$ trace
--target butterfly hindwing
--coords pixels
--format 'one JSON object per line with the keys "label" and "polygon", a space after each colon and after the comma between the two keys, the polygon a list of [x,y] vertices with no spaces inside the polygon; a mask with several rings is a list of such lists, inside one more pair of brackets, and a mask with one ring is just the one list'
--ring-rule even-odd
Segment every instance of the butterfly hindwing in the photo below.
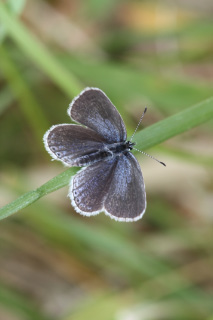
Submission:
{"label": "butterfly hindwing", "polygon": [[129,152],[120,156],[114,157],[110,160],[95,163],[82,170],[72,178],[69,194],[73,205],[76,211],[84,215],[93,215],[103,211],[113,219],[121,221],[132,221],[140,219],[145,211],[146,205],[146,198],[144,182],[138,162],[132,154]]}

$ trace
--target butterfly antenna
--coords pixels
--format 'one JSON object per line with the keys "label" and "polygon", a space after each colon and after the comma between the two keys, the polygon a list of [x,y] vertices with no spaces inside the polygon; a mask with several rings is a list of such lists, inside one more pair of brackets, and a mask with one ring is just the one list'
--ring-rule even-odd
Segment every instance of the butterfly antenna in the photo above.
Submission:
{"label": "butterfly antenna", "polygon": [[143,154],[144,154],[149,157],[153,159],[164,166],[166,166],[166,164],[164,162],[160,161],[154,157],[150,155],[143,151],[139,150],[134,147],[133,148],[133,149]]}
{"label": "butterfly antenna", "polygon": [[141,123],[144,116],[147,110],[147,107],[145,107],[145,108],[142,115],[136,128],[131,138],[130,139],[131,142],[140,124]]}

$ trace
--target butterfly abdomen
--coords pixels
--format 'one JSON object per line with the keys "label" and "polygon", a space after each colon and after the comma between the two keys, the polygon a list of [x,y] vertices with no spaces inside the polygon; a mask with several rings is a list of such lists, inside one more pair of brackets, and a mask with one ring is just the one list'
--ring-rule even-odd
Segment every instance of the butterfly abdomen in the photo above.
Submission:
{"label": "butterfly abdomen", "polygon": [[112,152],[106,149],[102,149],[104,150],[99,150],[82,155],[78,158],[76,158],[75,165],[80,167],[82,166],[86,166],[94,163],[108,158],[112,156]]}
{"label": "butterfly abdomen", "polygon": [[78,166],[86,166],[102,160],[105,160],[110,159],[123,153],[127,152],[131,150],[134,144],[128,141],[126,142],[121,142],[109,144],[104,144],[106,145],[102,148],[98,150],[87,153],[78,158],[76,158],[75,165]]}

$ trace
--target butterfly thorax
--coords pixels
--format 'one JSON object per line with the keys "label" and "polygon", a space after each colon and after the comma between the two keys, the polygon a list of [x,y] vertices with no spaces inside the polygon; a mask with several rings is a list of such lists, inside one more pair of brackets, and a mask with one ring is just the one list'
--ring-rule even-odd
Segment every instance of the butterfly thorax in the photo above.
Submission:
{"label": "butterfly thorax", "polygon": [[110,144],[105,145],[103,149],[102,149],[97,152],[96,161],[105,160],[118,156],[126,152],[128,152],[132,150],[135,143],[133,143],[129,141],[124,141],[126,142],[118,142]]}
{"label": "butterfly thorax", "polygon": [[118,155],[125,152],[126,150],[127,152],[132,150],[134,145],[136,144],[129,141],[124,141],[126,142],[121,142],[110,144],[112,145],[107,146],[107,149],[109,149],[110,153],[114,155]]}

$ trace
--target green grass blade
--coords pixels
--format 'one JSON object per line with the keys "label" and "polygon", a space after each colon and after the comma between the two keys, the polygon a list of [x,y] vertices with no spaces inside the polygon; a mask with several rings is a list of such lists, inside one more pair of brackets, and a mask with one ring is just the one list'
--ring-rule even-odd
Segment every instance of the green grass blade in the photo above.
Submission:
{"label": "green grass blade", "polygon": [[49,53],[46,47],[32,34],[25,27],[21,22],[8,11],[4,3],[0,2],[0,20],[2,25],[6,28],[7,32],[24,52],[30,58],[40,67],[42,71],[46,73],[51,79],[53,81],[71,98],[76,95],[81,91],[82,87],[76,78],[69,72],[55,59],[53,55]]}
{"label": "green grass blade", "polygon": [[203,123],[213,118],[213,97],[205,100],[194,106],[188,108],[181,112],[167,118],[137,133],[134,140],[137,142],[137,148],[142,150],[147,149],[162,142],[171,138]]}
{"label": "green grass blade", "polygon": [[[6,3],[6,5],[10,11],[12,15],[20,15],[25,6],[26,0],[8,0]],[[1,26],[0,31],[0,42],[2,42],[7,33],[7,31],[5,26]]]}
{"label": "green grass blade", "polygon": [[[137,141],[137,147],[145,149],[149,148],[162,142],[174,136],[184,132],[207,121],[213,117],[213,97],[206,100],[175,115],[171,116],[166,119],[159,122],[137,133],[135,141]],[[69,183],[71,175],[75,173],[77,169],[71,168],[66,171],[50,180],[39,188],[33,191],[28,192],[9,204],[8,204],[0,209],[0,219],[7,217],[16,212],[26,207],[40,198],[49,193],[59,189],[65,186]]]}
{"label": "green grass blade", "polygon": [[[184,77],[180,77],[180,75],[167,75],[159,73],[159,70],[151,69],[141,71],[126,65],[112,63],[108,61],[103,61],[96,63],[90,63],[84,59],[78,58],[70,59],[68,55],[64,53],[61,57],[61,59],[66,66],[87,84],[87,82],[100,88],[107,94],[110,94],[110,99],[121,112],[122,105],[127,107],[130,103],[130,105],[135,102],[139,105],[144,106],[155,105],[159,109],[170,115],[180,111],[212,96],[212,86],[209,82],[203,83]],[[128,88],[128,90],[124,90],[124,88]]]}
{"label": "green grass blade", "polygon": [[43,112],[39,104],[36,100],[35,96],[22,76],[20,72],[14,62],[10,58],[7,48],[2,45],[0,48],[0,65],[7,80],[9,85],[11,88],[15,97],[19,100],[19,104],[22,111],[26,119],[28,124],[32,129],[39,144],[41,146],[40,142],[43,136],[44,132],[48,126],[48,122],[44,116]]}
{"label": "green grass blade", "polygon": [[14,100],[14,98],[11,93],[11,91],[7,85],[3,86],[0,92],[0,116],[4,113],[7,108],[11,105]]}
{"label": "green grass blade", "polygon": [[208,155],[198,154],[196,152],[196,156],[195,158],[195,153],[192,153],[192,152],[169,146],[161,147],[159,148],[156,148],[156,152],[159,149],[164,154],[169,154],[167,155],[177,158],[175,159],[180,159],[184,161],[186,161],[192,164],[192,163],[202,165],[208,167],[213,167],[213,157]]}
{"label": "green grass blade", "polygon": [[6,205],[0,209],[0,220],[7,217],[31,204],[40,198],[52,192],[65,186],[69,183],[71,177],[77,170],[77,168],[70,168],[52,179],[40,187],[36,189],[26,193],[12,202]]}

